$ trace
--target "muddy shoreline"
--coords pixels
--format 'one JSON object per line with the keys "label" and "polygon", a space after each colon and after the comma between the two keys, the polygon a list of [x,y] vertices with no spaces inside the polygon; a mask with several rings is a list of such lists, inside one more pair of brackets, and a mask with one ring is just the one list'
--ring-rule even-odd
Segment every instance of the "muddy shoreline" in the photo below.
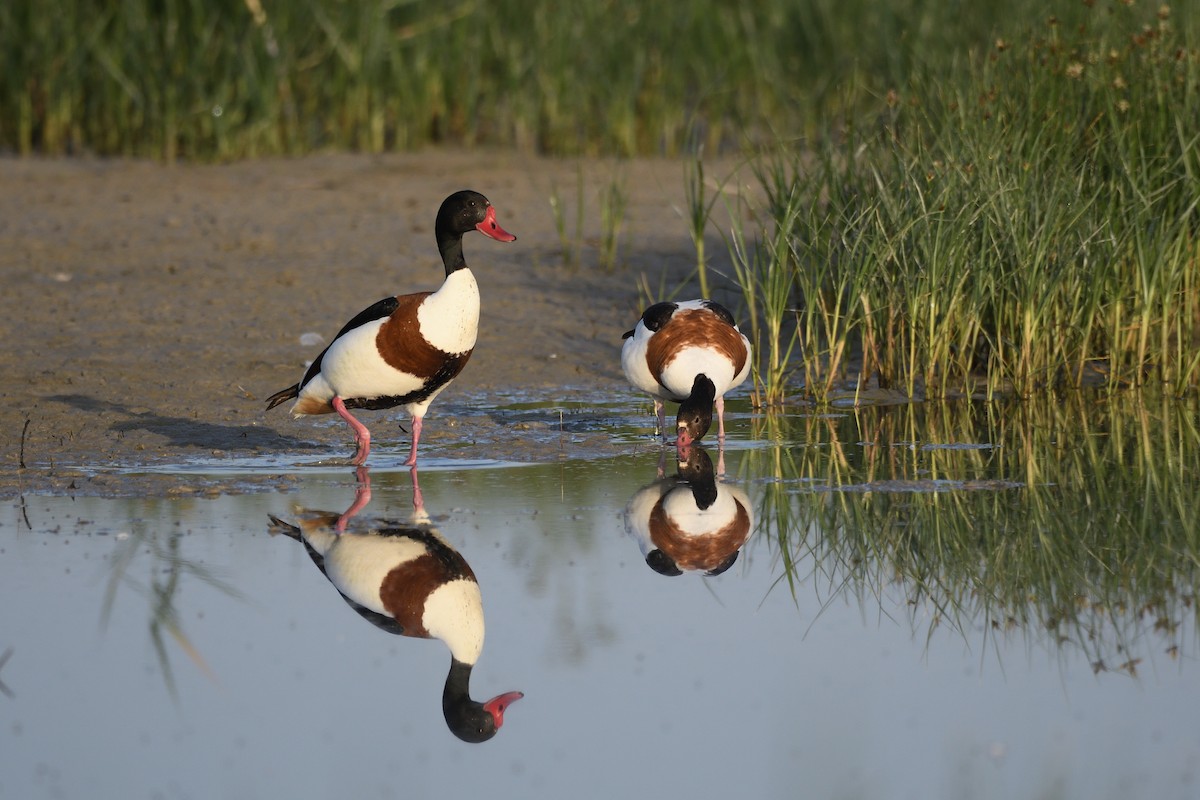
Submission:
{"label": "muddy shoreline", "polygon": [[[131,467],[277,454],[337,459],[353,448],[346,428],[335,421],[293,420],[281,408],[266,413],[263,398],[294,381],[323,345],[300,341],[327,341],[350,316],[388,294],[436,288],[443,276],[431,229],[437,206],[450,191],[472,187],[491,198],[501,223],[519,238],[509,246],[474,237],[465,240],[466,256],[480,283],[483,306],[479,343],[464,372],[433,405],[422,440],[422,457],[481,458],[531,461],[563,457],[563,446],[589,452],[611,445],[596,431],[558,439],[558,447],[488,410],[502,396],[552,403],[638,401],[619,372],[620,337],[640,312],[638,280],[670,286],[689,275],[694,253],[682,215],[685,208],[683,163],[664,159],[625,162],[558,160],[509,153],[440,151],[388,156],[332,155],[214,165],[172,165],[120,160],[0,160],[0,271],[3,276],[0,431],[1,494],[80,493],[104,496],[229,491],[232,485],[165,474],[129,475]],[[616,270],[598,267],[602,190],[616,182],[628,197]],[[580,176],[585,204],[579,266],[565,266],[550,197],[563,198],[572,239]],[[408,439],[396,426],[403,413],[373,411],[369,422],[386,454],[402,454]],[[725,247],[714,229],[708,248],[720,270]],[[287,477],[260,479],[268,486]],[[717,165],[707,174],[728,175]]]}

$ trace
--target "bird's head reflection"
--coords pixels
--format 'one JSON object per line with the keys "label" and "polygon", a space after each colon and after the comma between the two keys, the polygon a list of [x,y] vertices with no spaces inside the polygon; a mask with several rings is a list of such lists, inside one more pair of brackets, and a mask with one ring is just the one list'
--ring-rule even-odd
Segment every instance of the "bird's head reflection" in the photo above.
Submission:
{"label": "bird's head reflection", "polygon": [[699,572],[710,576],[722,574],[736,562],[741,547],[749,536],[752,525],[749,499],[739,488],[718,481],[712,460],[705,448],[697,444],[677,449],[677,473],[669,477],[662,477],[638,491],[626,506],[625,519],[627,532],[638,542],[648,567],[661,574],[673,577],[688,572]]}
{"label": "bird's head reflection", "polygon": [[470,699],[470,675],[481,653],[484,639],[484,620],[481,595],[476,577],[469,564],[428,519],[414,468],[412,472],[414,513],[405,523],[361,514],[371,497],[369,473],[365,467],[359,467],[354,503],[343,513],[297,508],[294,525],[271,515],[271,533],[285,535],[303,544],[315,565],[357,613],[384,631],[403,636],[440,639],[450,650],[451,664],[443,692],[443,710],[449,730],[465,742],[481,742],[490,739],[502,725],[506,708],[524,695],[519,692],[506,692],[483,703]]}

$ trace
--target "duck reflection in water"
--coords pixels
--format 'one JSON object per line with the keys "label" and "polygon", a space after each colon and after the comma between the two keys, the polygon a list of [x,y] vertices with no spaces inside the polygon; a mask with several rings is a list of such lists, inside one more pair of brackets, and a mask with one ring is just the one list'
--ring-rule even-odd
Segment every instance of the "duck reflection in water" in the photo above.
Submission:
{"label": "duck reflection in water", "polygon": [[464,741],[475,743],[491,739],[502,725],[507,707],[524,695],[520,692],[505,692],[483,703],[470,699],[469,684],[472,670],[481,653],[484,637],[484,621],[480,589],[471,567],[432,524],[425,510],[415,467],[412,471],[414,512],[411,522],[405,523],[376,519],[353,519],[370,501],[371,493],[368,467],[357,469],[358,485],[354,502],[343,514],[298,508],[296,525],[271,516],[271,534],[282,534],[303,543],[313,562],[353,609],[374,625],[390,633],[413,637],[440,639],[450,649],[451,663],[443,694],[443,710],[449,730]]}
{"label": "duck reflection in water", "polygon": [[711,576],[720,574],[732,566],[751,531],[753,522],[749,499],[741,489],[718,481],[711,458],[705,448],[695,444],[676,450],[678,473],[666,478],[660,461],[657,480],[638,491],[627,505],[625,513],[626,531],[637,541],[648,566],[663,575],[674,576],[687,572],[699,572]]}

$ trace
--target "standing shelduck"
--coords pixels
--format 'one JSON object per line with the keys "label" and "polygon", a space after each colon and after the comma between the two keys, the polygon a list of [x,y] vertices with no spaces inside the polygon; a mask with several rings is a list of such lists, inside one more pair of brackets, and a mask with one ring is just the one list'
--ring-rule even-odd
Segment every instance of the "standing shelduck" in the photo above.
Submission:
{"label": "standing shelduck", "polygon": [[458,375],[472,353],[477,338],[480,301],[477,283],[464,259],[461,237],[474,229],[500,242],[512,242],[517,238],[497,225],[495,210],[486,197],[474,191],[459,191],[449,196],[440,206],[434,231],[447,277],[438,291],[403,295],[382,299],[350,320],[305,372],[300,382],[271,396],[267,401],[268,410],[293,398],[292,416],[337,412],[355,432],[356,451],[351,463],[362,465],[370,450],[370,431],[349,412],[351,408],[375,410],[403,406],[412,419],[411,450],[405,464],[415,465],[423,418],[433,400]]}
{"label": "standing shelduck", "polygon": [[647,308],[634,329],[625,333],[622,351],[622,366],[629,383],[653,396],[659,430],[666,436],[664,401],[680,402],[677,418],[677,446],[685,447],[704,436],[711,426],[714,403],[717,411],[719,441],[724,442],[724,394],[744,381],[749,374],[751,350],[748,339],[740,332],[730,312],[720,304],[706,299],[680,302],[659,302]]}
{"label": "standing shelduck", "polygon": [[[440,639],[451,652],[451,664],[443,690],[443,711],[447,726],[460,740],[475,743],[491,739],[503,724],[506,708],[524,695],[518,691],[505,692],[483,703],[470,698],[470,677],[482,650],[485,630],[481,594],[474,572],[459,552],[432,526],[416,491],[413,521],[409,524],[379,521],[346,532],[346,522],[366,504],[360,492],[350,510],[343,514],[297,509],[298,519],[294,525],[271,515],[271,531],[302,542],[315,565],[357,613],[385,632],[411,637]],[[360,475],[360,487],[370,480]]]}

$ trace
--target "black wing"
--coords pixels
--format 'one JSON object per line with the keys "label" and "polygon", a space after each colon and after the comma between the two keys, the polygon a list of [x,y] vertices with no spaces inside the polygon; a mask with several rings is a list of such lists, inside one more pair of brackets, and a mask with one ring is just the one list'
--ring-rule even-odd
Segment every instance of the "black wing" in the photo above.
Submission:
{"label": "black wing", "polygon": [[733,327],[737,327],[736,322],[731,312],[725,307],[719,303],[707,299],[703,304],[706,308],[728,324]]}

